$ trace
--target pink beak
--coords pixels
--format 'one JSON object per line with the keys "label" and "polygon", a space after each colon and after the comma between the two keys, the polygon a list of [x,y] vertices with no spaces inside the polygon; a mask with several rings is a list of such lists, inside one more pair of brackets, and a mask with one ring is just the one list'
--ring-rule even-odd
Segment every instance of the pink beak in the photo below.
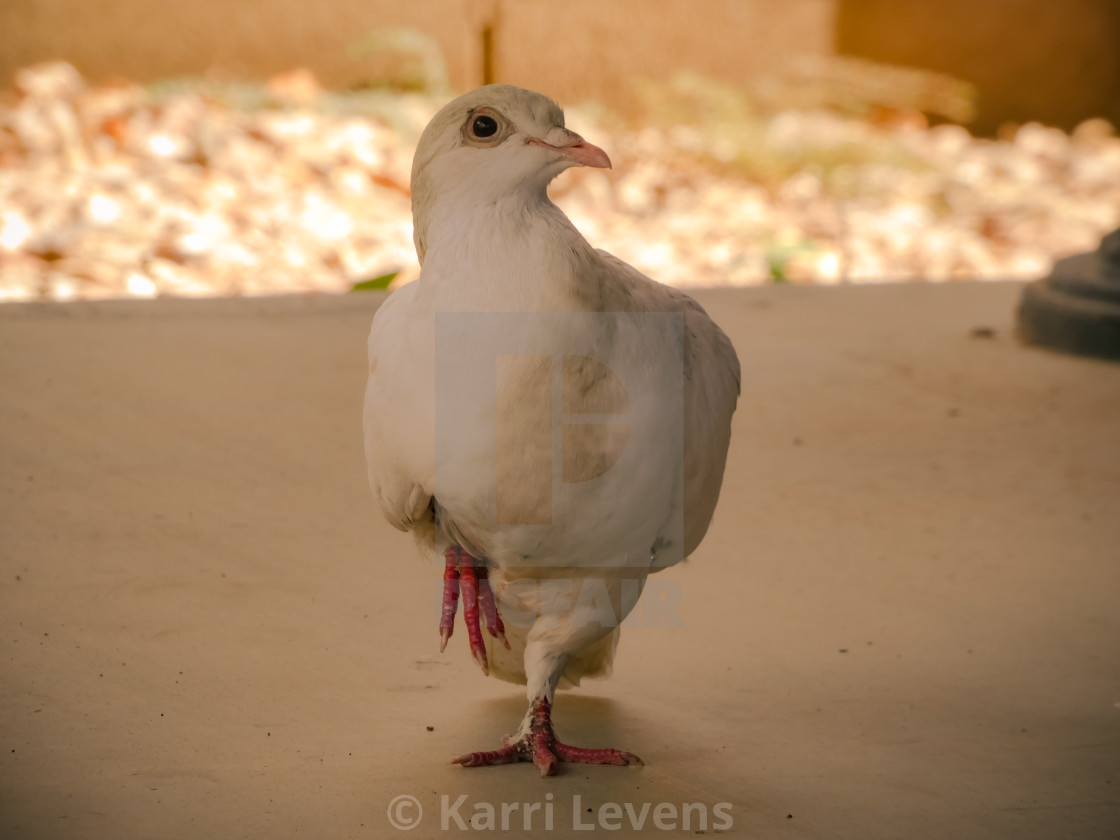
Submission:
{"label": "pink beak", "polygon": [[549,135],[563,131],[563,138],[555,145],[538,138],[530,138],[525,142],[554,150],[575,163],[579,165],[597,168],[611,168],[611,162],[606,152],[597,146],[587,142],[579,135],[566,129],[556,129]]}

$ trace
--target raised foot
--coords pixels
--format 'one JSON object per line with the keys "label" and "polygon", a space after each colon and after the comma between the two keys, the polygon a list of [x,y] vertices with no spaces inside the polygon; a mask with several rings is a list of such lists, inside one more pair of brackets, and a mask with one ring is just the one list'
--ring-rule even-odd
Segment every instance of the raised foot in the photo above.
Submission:
{"label": "raised foot", "polygon": [[555,775],[559,762],[618,766],[643,765],[642,759],[632,753],[611,748],[587,749],[563,744],[556,739],[551,723],[551,706],[547,699],[541,698],[534,702],[529,732],[514,742],[506,737],[505,747],[492,751],[468,753],[453,759],[452,763],[468,767],[498,765],[531,760],[543,776]]}
{"label": "raised foot", "polygon": [[473,656],[483,672],[488,675],[488,662],[481,633],[480,614],[489,633],[509,649],[509,643],[504,633],[504,625],[498,611],[496,601],[489,583],[487,568],[483,565],[476,565],[475,558],[458,546],[452,545],[445,552],[444,586],[440,627],[441,643],[439,651],[443,652],[453,631],[460,593],[462,594],[464,616],[470,648]]}

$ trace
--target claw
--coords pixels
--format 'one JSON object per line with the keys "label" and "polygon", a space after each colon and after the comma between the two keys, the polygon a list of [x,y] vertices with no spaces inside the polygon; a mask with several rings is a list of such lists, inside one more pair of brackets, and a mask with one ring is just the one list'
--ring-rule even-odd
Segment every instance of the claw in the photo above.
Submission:
{"label": "claw", "polygon": [[532,759],[534,764],[538,769],[542,777],[550,776],[555,774],[558,757],[552,750],[555,740],[550,728],[546,729],[542,728],[531,732],[529,736],[532,749]]}
{"label": "claw", "polygon": [[488,579],[488,570],[483,566],[478,572],[478,595],[479,603],[488,632],[504,645],[506,649],[510,649],[510,644],[504,633],[504,624],[497,609],[494,595]]}
{"label": "claw", "polygon": [[555,775],[560,762],[620,766],[644,764],[640,758],[632,753],[614,749],[586,749],[563,744],[556,739],[551,722],[551,706],[548,700],[542,697],[536,700],[532,708],[532,721],[528,732],[514,743],[507,736],[504,747],[496,751],[470,753],[454,759],[451,763],[471,767],[512,763],[518,761],[532,761],[543,777]]}
{"label": "claw", "polygon": [[479,584],[472,557],[463,553],[460,560],[459,571],[460,584],[463,602],[464,620],[467,629],[469,644],[473,656],[485,675],[489,673],[487,658],[479,624]]}
{"label": "claw", "polygon": [[445,650],[447,642],[454,632],[454,621],[457,610],[460,591],[460,576],[459,572],[460,552],[457,546],[450,546],[445,553],[445,569],[443,577],[444,582],[442,608],[440,624],[440,635],[441,639],[440,652]]}
{"label": "claw", "polygon": [[466,767],[496,765],[514,763],[520,760],[518,745],[508,745],[498,750],[482,752],[475,752],[462,755],[452,760],[451,764],[456,764]]}
{"label": "claw", "polygon": [[472,653],[474,659],[479,666],[485,676],[489,676],[488,660],[484,649],[476,649],[472,651]]}
{"label": "claw", "polygon": [[568,745],[556,742],[553,747],[560,761],[571,763],[595,764],[619,766],[640,765],[645,763],[636,755],[629,752],[613,749],[587,749]]}
{"label": "claw", "polygon": [[464,617],[471,654],[485,675],[489,674],[488,659],[481,634],[480,613],[489,634],[509,649],[510,644],[504,633],[504,627],[492,588],[489,582],[487,568],[483,565],[475,566],[476,559],[457,545],[452,545],[445,550],[445,561],[443,599],[440,626],[440,652],[444,651],[453,631],[460,595],[462,595]]}

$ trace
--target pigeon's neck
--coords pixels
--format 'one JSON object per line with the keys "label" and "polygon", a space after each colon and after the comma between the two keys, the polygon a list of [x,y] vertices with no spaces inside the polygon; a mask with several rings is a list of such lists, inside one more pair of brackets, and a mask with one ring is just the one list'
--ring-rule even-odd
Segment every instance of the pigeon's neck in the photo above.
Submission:
{"label": "pigeon's neck", "polygon": [[582,288],[593,280],[596,272],[587,270],[596,257],[595,252],[562,211],[551,202],[544,191],[525,191],[471,206],[460,202],[436,202],[429,212],[421,283],[445,305],[457,309],[482,309],[490,311],[546,311],[580,309],[591,290]]}

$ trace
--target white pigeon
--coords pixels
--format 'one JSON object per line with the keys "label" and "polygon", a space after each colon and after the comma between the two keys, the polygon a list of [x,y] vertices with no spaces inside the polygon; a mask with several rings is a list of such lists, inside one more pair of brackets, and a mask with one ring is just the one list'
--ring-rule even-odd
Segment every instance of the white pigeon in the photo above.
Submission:
{"label": "white pigeon", "polygon": [[690,296],[653,281],[622,261],[591,246],[546,194],[550,181],[569,166],[611,167],[607,154],[565,127],[562,109],[542,94],[508,85],[486,85],[454,100],[437,112],[419,140],[412,169],[414,238],[422,269],[418,280],[394,292],[374,316],[368,343],[369,371],[363,415],[370,488],[388,522],[417,536],[445,565],[441,629],[442,651],[451,635],[461,593],[470,649],[483,672],[526,685],[530,710],[502,749],[463,755],[453,761],[469,767],[532,760],[543,776],[554,773],[558,762],[624,765],[642,763],[629,751],[575,748],[556,740],[550,717],[555,690],[609,672],[621,623],[635,605],[649,574],[681,560],[696,548],[710,524],[722,481],[740,380],[739,362],[729,339]]}

